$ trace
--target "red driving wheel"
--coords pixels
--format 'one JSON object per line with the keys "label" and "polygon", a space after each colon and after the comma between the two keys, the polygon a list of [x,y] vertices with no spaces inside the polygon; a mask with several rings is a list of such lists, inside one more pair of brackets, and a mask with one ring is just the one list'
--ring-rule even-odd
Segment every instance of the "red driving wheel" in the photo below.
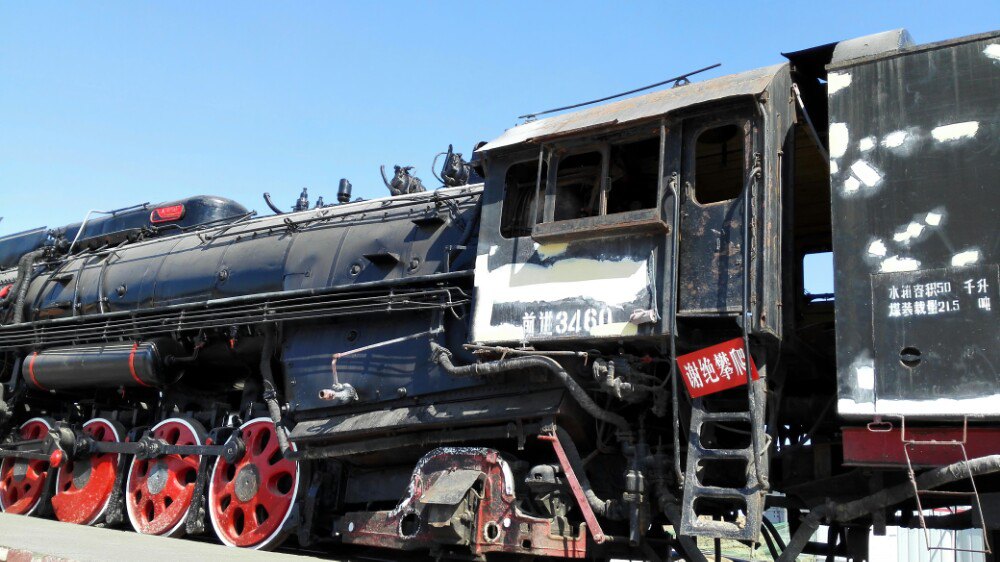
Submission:
{"label": "red driving wheel", "polygon": [[[51,503],[56,517],[60,521],[91,526],[102,521],[109,505],[117,476],[120,454],[106,453],[66,462],[56,472],[56,491]],[[85,423],[82,431],[96,441],[109,442],[120,442],[124,433],[124,428],[116,422],[101,418],[96,418]]]}
{"label": "red driving wheel", "polygon": [[[135,530],[143,534],[162,535],[175,537],[185,534],[185,522],[194,494],[200,455],[178,455],[174,454],[151,459],[134,458],[130,467],[126,489],[126,506],[130,521]],[[169,444],[184,445],[204,445],[205,430],[197,421],[179,418],[171,418],[161,422],[152,428],[151,432],[154,437]]]}
{"label": "red driving wheel", "polygon": [[277,547],[287,535],[285,523],[299,494],[300,484],[300,468],[297,462],[285,459],[281,452],[273,422],[267,418],[258,418],[244,423],[239,429],[247,451],[232,465],[219,456],[213,470],[209,491],[209,509],[212,525],[218,537],[225,545],[255,549],[268,549]]}
{"label": "red driving wheel", "polygon": [[[6,458],[0,465],[0,508],[3,512],[22,515],[30,515],[36,512],[39,506],[48,481],[49,462],[45,460],[31,460],[16,458]],[[20,436],[22,440],[44,439],[53,427],[52,421],[45,418],[32,418],[20,426]]]}

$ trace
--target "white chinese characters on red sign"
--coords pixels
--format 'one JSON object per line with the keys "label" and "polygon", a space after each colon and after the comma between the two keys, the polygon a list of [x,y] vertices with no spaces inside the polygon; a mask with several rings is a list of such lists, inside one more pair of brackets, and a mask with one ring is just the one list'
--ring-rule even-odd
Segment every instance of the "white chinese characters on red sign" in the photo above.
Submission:
{"label": "white chinese characters on red sign", "polygon": [[[740,337],[694,352],[677,357],[679,372],[691,396],[695,398],[746,384],[746,356],[744,350],[744,342]],[[759,376],[751,356],[750,365],[753,380],[757,380]]]}

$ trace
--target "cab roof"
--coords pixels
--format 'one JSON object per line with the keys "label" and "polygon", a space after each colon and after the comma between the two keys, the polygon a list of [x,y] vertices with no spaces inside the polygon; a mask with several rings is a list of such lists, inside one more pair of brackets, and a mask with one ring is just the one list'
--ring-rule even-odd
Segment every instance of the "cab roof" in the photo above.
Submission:
{"label": "cab roof", "polygon": [[543,142],[549,138],[567,135],[585,130],[619,126],[650,119],[672,111],[706,102],[747,95],[755,95],[763,92],[776,74],[788,64],[785,63],[680,86],[589,108],[583,110],[528,122],[509,129],[497,138],[480,147],[477,152],[486,152],[527,142]]}

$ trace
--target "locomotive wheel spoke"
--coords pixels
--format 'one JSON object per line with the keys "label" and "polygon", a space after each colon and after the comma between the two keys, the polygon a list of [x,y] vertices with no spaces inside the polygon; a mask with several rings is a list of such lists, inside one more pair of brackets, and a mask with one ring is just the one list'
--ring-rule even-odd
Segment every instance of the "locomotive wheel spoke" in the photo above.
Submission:
{"label": "locomotive wheel spoke", "polygon": [[213,469],[209,494],[209,511],[213,527],[220,540],[227,545],[255,549],[271,549],[279,545],[286,537],[285,521],[291,512],[300,490],[300,469],[296,462],[285,459],[281,454],[273,422],[267,418],[257,418],[242,425],[240,429],[241,436],[246,444],[246,453],[232,465],[219,456]]}
{"label": "locomotive wheel spoke", "polygon": [[[107,453],[67,462],[56,471],[56,493],[52,500],[53,511],[60,521],[86,525],[93,525],[102,521],[110,502],[118,472],[119,454]],[[108,442],[121,442],[125,429],[119,424],[103,418],[97,418],[84,423],[83,432],[97,441]]]}
{"label": "locomotive wheel spoke", "polygon": [[[185,520],[196,492],[195,483],[200,460],[198,455],[178,455],[174,454],[152,459],[133,459],[129,471],[127,487],[128,493],[126,504],[130,521],[137,531],[144,534],[180,536],[185,533]],[[183,445],[203,445],[205,438],[205,430],[198,422],[179,418],[171,418],[158,423],[151,431],[153,436],[170,444]]]}
{"label": "locomotive wheel spoke", "polygon": [[[49,482],[49,465],[47,461],[6,458],[0,464],[0,511],[13,514],[30,515],[35,513],[41,505],[45,489]],[[54,425],[51,420],[44,418],[32,418],[20,426],[20,437],[25,440],[43,439]]]}

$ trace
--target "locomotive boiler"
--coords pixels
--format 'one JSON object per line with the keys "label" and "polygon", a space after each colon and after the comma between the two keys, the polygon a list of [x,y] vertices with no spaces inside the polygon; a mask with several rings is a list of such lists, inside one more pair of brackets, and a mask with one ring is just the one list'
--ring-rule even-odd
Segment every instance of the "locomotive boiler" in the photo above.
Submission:
{"label": "locomotive boiler", "polygon": [[[81,224],[0,237],[0,510],[79,524],[129,527],[140,533],[170,536],[210,534],[229,546],[264,550],[288,543],[345,553],[472,560],[590,558],[707,560],[704,550],[726,539],[785,561],[806,552],[866,561],[869,532],[888,526],[981,529],[980,553],[993,551],[1000,480],[997,307],[1000,251],[995,221],[1000,163],[1000,32],[917,46],[900,30],[785,54],[785,63],[701,82],[679,77],[671,88],[521,124],[478,146],[469,162],[449,148],[439,188],[428,191],[407,166],[397,166],[386,198],[351,201],[350,183],[342,179],[337,204],[310,204],[305,190],[290,212],[265,199],[273,214],[262,217],[229,200],[207,196],[88,215]],[[815,294],[804,287],[810,263],[832,252],[835,293]],[[787,510],[792,535],[786,544],[766,514],[769,507]],[[825,544],[811,539],[821,524],[830,530]]]}

